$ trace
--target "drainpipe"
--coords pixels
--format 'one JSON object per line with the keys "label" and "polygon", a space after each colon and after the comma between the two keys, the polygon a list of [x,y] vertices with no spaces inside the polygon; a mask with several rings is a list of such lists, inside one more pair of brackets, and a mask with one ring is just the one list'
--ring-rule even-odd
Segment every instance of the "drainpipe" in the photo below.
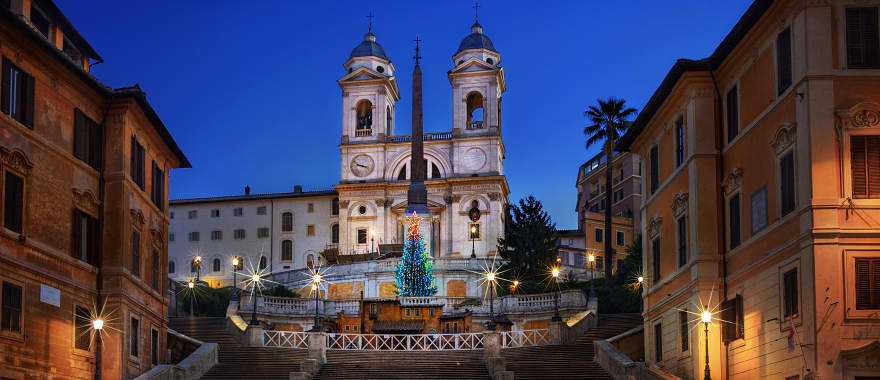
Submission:
{"label": "drainpipe", "polygon": [[[106,200],[105,181],[106,161],[107,151],[106,147],[107,141],[107,135],[106,120],[110,110],[114,96],[111,93],[100,124],[101,128],[101,160],[99,173],[98,192],[99,203],[98,208],[98,227],[99,233],[97,239],[97,250],[95,260],[95,265],[97,269],[96,280],[96,308],[101,308],[95,312],[99,311],[103,314],[102,284],[103,277],[102,275],[103,269],[102,265],[103,257],[104,213]],[[94,376],[95,380],[101,380],[102,350],[102,339],[95,338],[95,372]]]}
{"label": "drainpipe", "polygon": [[[712,78],[714,90],[716,95],[715,106],[716,148],[719,153],[716,166],[717,179],[716,180],[716,188],[717,198],[720,205],[719,209],[720,217],[717,224],[718,234],[719,238],[717,244],[722,259],[721,278],[722,282],[721,287],[721,300],[726,300],[728,295],[727,277],[728,271],[726,254],[726,230],[725,226],[726,214],[726,207],[722,184],[724,176],[723,172],[724,168],[724,159],[722,154],[724,133],[722,114],[723,111],[721,94],[715,74],[710,66],[709,71]],[[725,367],[729,361],[729,355],[728,344],[724,342]],[[726,368],[722,368],[725,379],[729,378],[729,372]]]}

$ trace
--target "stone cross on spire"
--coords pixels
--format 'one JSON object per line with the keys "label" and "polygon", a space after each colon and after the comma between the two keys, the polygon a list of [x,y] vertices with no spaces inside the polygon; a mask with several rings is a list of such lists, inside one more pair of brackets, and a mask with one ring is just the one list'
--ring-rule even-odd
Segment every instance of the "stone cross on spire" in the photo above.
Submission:
{"label": "stone cross on spire", "polygon": [[421,41],[418,37],[414,40],[416,44],[414,57],[415,64],[412,76],[412,135],[410,168],[411,172],[410,179],[411,177],[407,200],[407,214],[416,213],[424,215],[430,214],[427,205],[427,190],[424,182],[427,175],[426,162],[424,157],[423,134],[422,74],[419,62],[420,58],[420,45]]}

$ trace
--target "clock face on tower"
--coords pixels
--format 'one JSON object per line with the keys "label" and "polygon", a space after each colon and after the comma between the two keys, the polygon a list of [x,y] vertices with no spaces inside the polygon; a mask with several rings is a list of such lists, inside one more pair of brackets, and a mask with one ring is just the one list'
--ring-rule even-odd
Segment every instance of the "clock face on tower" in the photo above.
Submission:
{"label": "clock face on tower", "polygon": [[361,154],[354,157],[350,165],[350,168],[353,174],[358,177],[365,177],[372,173],[374,166],[374,160],[370,156]]}

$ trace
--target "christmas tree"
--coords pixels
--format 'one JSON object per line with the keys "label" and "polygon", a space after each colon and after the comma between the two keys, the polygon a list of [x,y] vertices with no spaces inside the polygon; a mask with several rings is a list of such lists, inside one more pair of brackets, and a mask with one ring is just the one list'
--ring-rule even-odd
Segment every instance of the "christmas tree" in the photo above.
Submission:
{"label": "christmas tree", "polygon": [[433,268],[431,259],[428,253],[427,245],[420,232],[420,225],[422,218],[415,213],[405,219],[408,224],[408,231],[407,238],[404,244],[402,257],[396,271],[396,283],[399,296],[430,296],[435,294],[437,290],[433,280]]}

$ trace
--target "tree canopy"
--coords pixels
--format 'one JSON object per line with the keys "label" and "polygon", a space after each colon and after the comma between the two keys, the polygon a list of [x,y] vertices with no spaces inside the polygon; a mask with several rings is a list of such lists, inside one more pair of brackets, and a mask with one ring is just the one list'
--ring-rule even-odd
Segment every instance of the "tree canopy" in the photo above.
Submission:
{"label": "tree canopy", "polygon": [[502,277],[513,280],[520,280],[520,285],[517,291],[527,293],[543,292],[554,288],[549,278],[549,269],[556,259],[558,244],[556,228],[549,215],[544,209],[540,201],[530,195],[515,204],[510,205],[506,212],[506,223],[504,237],[499,239],[498,251],[503,259],[507,260]]}

